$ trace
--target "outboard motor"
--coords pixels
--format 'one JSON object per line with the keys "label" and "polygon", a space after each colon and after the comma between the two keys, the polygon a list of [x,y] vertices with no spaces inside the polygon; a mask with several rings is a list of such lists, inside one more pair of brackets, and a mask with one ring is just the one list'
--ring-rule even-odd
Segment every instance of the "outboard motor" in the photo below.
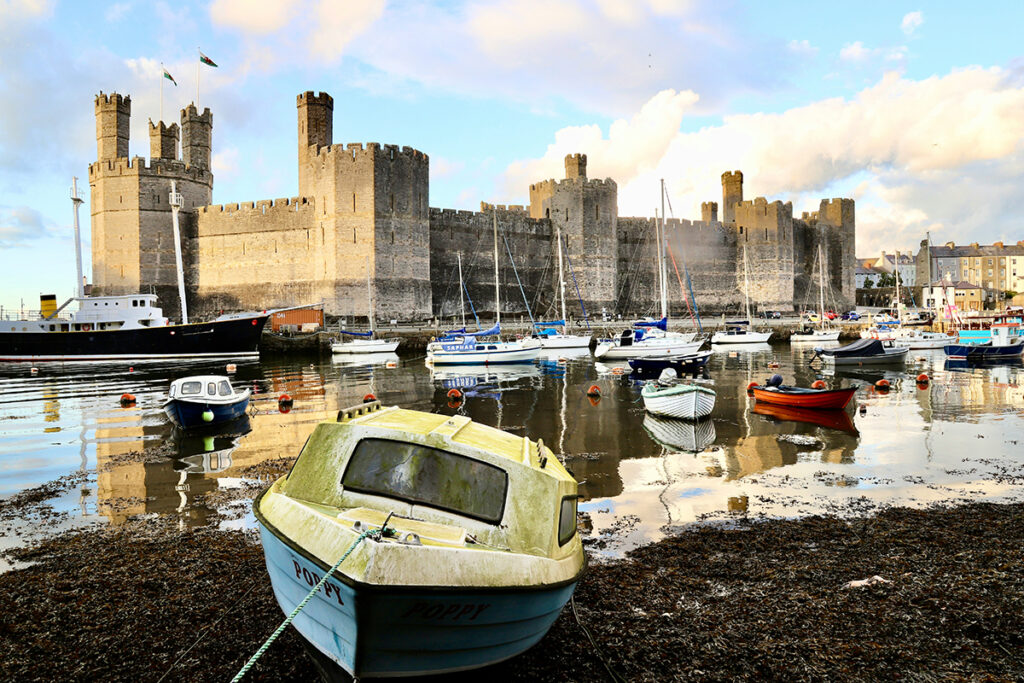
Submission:
{"label": "outboard motor", "polygon": [[783,382],[783,377],[779,374],[773,374],[766,382],[766,386],[776,388],[781,386]]}

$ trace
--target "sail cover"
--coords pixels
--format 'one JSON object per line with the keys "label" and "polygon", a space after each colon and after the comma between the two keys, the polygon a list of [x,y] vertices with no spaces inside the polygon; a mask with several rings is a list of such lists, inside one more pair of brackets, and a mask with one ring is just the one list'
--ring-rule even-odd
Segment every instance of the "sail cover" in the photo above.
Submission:
{"label": "sail cover", "polygon": [[836,348],[823,350],[821,355],[830,355],[834,357],[851,357],[884,355],[884,351],[881,341],[876,339],[867,338],[855,341],[847,345]]}
{"label": "sail cover", "polygon": [[500,324],[496,324],[495,326],[487,330],[473,332],[466,335],[467,336],[483,336],[500,335]]}
{"label": "sail cover", "polygon": [[565,320],[554,320],[556,321],[544,322],[536,322],[534,326],[540,328],[544,327],[548,327],[565,326]]}
{"label": "sail cover", "polygon": [[374,332],[357,332],[344,330],[340,330],[340,333],[345,335],[363,337],[372,337]]}
{"label": "sail cover", "polygon": [[633,327],[650,328],[656,328],[667,332],[667,317],[665,317],[660,320],[655,322],[638,321],[633,323]]}

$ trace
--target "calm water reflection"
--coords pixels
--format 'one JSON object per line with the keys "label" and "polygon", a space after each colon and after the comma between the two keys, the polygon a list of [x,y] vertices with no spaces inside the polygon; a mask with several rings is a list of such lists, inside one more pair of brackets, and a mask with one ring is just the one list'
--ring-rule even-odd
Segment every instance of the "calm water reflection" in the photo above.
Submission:
{"label": "calm water reflection", "polygon": [[[961,499],[1007,499],[1021,496],[1024,465],[1024,370],[1019,366],[946,368],[942,352],[911,352],[906,369],[838,370],[822,375],[808,365],[813,348],[762,345],[750,348],[719,348],[707,366],[708,382],[719,392],[713,419],[692,425],[647,416],[626,364],[594,362],[589,354],[554,353],[529,366],[428,369],[421,358],[398,357],[272,360],[239,364],[233,382],[256,389],[251,416],[214,435],[184,435],[173,429],[160,410],[169,381],[184,374],[223,371],[223,365],[146,365],[130,370],[127,364],[71,366],[43,365],[34,376],[27,365],[0,365],[0,497],[80,471],[88,477],[80,489],[49,502],[72,523],[99,521],[118,523],[136,514],[173,515],[185,525],[206,525],[210,512],[202,497],[222,487],[238,486],[240,474],[260,462],[296,454],[315,424],[372,393],[386,403],[427,411],[462,414],[517,434],[541,438],[563,456],[578,480],[596,533],[607,537],[600,550],[612,556],[693,521],[745,515],[791,516],[891,504],[918,504]],[[861,387],[847,412],[811,413],[753,406],[744,387],[777,372],[789,382],[806,385],[821,375],[833,385]],[[280,412],[276,398],[285,392],[295,399],[290,412]],[[136,405],[122,409],[117,398],[126,391],[138,397]],[[873,382],[884,377],[893,384],[888,393],[875,392]],[[922,390],[913,379],[926,371],[933,381]],[[596,384],[603,392],[599,401],[588,398],[585,389]],[[448,397],[453,388],[465,395],[461,403]],[[169,443],[174,457],[154,454]]]}

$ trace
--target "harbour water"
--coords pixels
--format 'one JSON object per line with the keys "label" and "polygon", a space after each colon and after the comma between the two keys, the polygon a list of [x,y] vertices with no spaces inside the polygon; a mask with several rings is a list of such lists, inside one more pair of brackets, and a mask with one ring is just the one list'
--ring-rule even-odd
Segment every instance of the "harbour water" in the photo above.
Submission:
{"label": "harbour water", "polygon": [[[136,515],[166,515],[184,526],[252,526],[248,503],[217,492],[255,485],[260,464],[296,455],[315,425],[372,393],[383,402],[426,411],[461,413],[516,434],[540,438],[560,456],[581,483],[581,510],[588,519],[590,549],[599,556],[615,557],[694,522],[728,523],[738,518],[795,517],[827,513],[864,515],[882,507],[1021,500],[1024,487],[1024,371],[1019,364],[988,367],[949,367],[941,351],[911,351],[906,367],[822,371],[809,365],[811,347],[767,345],[719,350],[708,363],[706,383],[718,392],[713,419],[695,425],[646,416],[640,396],[641,383],[631,380],[626,363],[600,363],[586,353],[570,357],[562,350],[528,366],[430,368],[417,356],[271,359],[238,364],[232,382],[255,389],[249,417],[219,435],[185,436],[174,430],[160,408],[171,380],[186,374],[224,373],[224,365],[128,364],[39,365],[7,364],[0,369],[0,500],[63,478],[75,483],[39,493],[49,513],[5,520],[0,549],[29,543],[34,538],[85,524],[118,524]],[[756,411],[745,386],[782,373],[787,383],[806,386],[819,376],[832,386],[860,387],[847,412],[814,417]],[[295,400],[289,411],[279,407],[278,397],[285,392]],[[127,391],[137,397],[134,405],[122,407],[118,398]],[[892,384],[888,392],[877,391],[873,384],[884,377]],[[914,377],[923,372],[932,378],[928,385],[917,385]],[[588,397],[587,388],[597,385],[601,398]],[[448,396],[456,388],[462,400]]]}

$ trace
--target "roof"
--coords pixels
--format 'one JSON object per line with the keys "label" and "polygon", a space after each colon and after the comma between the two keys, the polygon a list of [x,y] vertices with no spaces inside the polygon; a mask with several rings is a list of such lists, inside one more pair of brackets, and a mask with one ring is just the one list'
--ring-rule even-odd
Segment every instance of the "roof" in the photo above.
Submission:
{"label": "roof", "polygon": [[989,257],[1006,256],[1024,256],[1024,240],[1016,243],[1002,246],[992,245],[955,245],[951,247],[946,245],[930,247],[930,257],[935,258]]}

